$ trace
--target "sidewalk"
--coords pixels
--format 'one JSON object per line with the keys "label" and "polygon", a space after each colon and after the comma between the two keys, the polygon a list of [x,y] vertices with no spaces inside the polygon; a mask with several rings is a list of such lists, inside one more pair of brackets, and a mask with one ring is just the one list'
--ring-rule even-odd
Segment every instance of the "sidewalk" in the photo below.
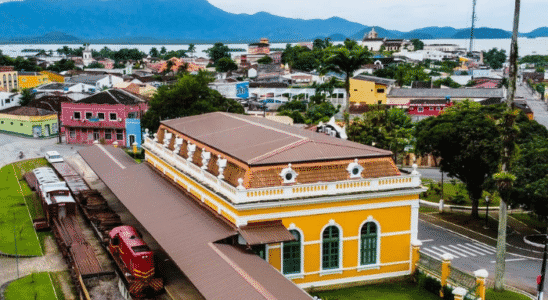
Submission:
{"label": "sidewalk", "polygon": [[[419,219],[447,229],[461,235],[481,242],[491,246],[496,247],[497,241],[497,232],[498,228],[496,225],[498,218],[498,212],[490,212],[490,218],[494,219],[490,221],[490,228],[488,229],[474,230],[463,224],[458,224],[442,219],[440,213],[420,213]],[[526,235],[537,234],[535,230],[528,227],[524,224],[509,216],[507,225],[512,229],[507,235],[507,252],[510,253],[533,258],[540,259],[542,258],[542,248],[538,248],[525,243],[523,239]]]}

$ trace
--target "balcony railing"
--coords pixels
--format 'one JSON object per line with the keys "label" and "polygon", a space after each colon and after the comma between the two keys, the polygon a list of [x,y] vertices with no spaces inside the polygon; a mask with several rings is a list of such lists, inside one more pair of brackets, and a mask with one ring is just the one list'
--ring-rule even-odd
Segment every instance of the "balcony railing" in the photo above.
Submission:
{"label": "balcony railing", "polygon": [[322,182],[306,184],[297,184],[282,186],[247,189],[240,184],[237,188],[234,186],[174,152],[161,144],[148,137],[145,137],[143,147],[164,161],[171,166],[200,183],[208,186],[214,191],[224,196],[229,199],[234,203],[246,203],[267,200],[273,200],[321,196],[367,192],[386,191],[400,189],[420,187],[421,183],[420,174],[415,171],[410,175],[406,175],[380,178],[369,178],[330,182]]}

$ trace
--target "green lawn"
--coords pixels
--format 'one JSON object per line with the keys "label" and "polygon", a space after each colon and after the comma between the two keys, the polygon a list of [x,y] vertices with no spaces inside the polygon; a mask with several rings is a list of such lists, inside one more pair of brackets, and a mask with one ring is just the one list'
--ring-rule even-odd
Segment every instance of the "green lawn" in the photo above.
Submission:
{"label": "green lawn", "polygon": [[[51,272],[50,274],[56,294],[58,300],[73,299],[77,299],[77,292],[75,287],[70,276],[69,271],[61,271],[59,272]],[[64,292],[63,287],[64,284],[67,288]],[[65,293],[70,293],[66,295]]]}
{"label": "green lawn", "polygon": [[33,300],[37,299],[44,300],[56,300],[57,298],[50,278],[48,273],[35,273],[17,280],[8,285],[4,295],[6,300]]}
{"label": "green lawn", "polygon": [[486,291],[486,300],[531,300],[527,296],[510,291],[498,292],[493,291],[495,290],[490,289]]}
{"label": "green lawn", "polygon": [[21,255],[42,255],[41,243],[33,227],[31,214],[34,215],[38,214],[37,209],[31,208],[30,210],[27,205],[27,201],[31,202],[32,192],[22,177],[24,173],[38,167],[47,165],[46,159],[33,159],[4,166],[0,171],[0,251],[4,253],[15,254],[14,234],[17,236],[17,253]]}
{"label": "green lawn", "polygon": [[341,300],[376,299],[399,300],[440,300],[440,298],[433,294],[425,290],[418,287],[414,284],[409,282],[399,282],[397,283],[393,283],[379,284],[348,288],[330,291],[320,292],[315,292],[311,293],[313,296],[317,296],[323,300]]}
{"label": "green lawn", "polygon": [[[463,182],[446,180],[443,185],[443,196],[445,204],[470,206],[471,204],[468,193]],[[422,179],[423,185],[429,189],[420,195],[421,199],[429,201],[438,203],[442,197],[441,190],[441,182],[438,182],[431,179]],[[490,200],[490,206],[499,206],[499,198]],[[484,199],[480,199],[479,206],[485,206],[485,202]]]}
{"label": "green lawn", "polygon": [[546,228],[546,223],[539,220],[533,216],[527,213],[514,213],[509,215],[520,221],[526,224],[528,227],[533,228],[541,232],[545,232]]}

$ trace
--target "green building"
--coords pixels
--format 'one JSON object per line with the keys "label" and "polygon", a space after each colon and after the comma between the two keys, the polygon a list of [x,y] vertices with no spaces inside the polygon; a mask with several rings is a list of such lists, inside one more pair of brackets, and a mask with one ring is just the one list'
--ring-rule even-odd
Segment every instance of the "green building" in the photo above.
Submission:
{"label": "green building", "polygon": [[15,134],[28,137],[41,138],[45,138],[57,136],[59,132],[59,126],[56,112],[39,108],[31,107],[27,107],[15,106],[0,111],[0,132]]}

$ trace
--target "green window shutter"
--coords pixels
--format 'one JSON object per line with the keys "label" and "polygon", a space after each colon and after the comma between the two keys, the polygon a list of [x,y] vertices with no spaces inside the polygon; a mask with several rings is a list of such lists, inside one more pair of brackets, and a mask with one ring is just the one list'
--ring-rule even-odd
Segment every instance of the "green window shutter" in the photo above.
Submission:
{"label": "green window shutter", "polygon": [[360,265],[364,265],[375,264],[377,260],[377,228],[376,224],[372,222],[368,222],[362,226],[361,230],[360,255]]}
{"label": "green window shutter", "polygon": [[339,268],[339,240],[340,242],[339,229],[334,226],[329,226],[324,230],[323,234],[323,238],[322,245],[323,243],[322,260],[322,269],[335,269]]}
{"label": "green window shutter", "polygon": [[290,231],[295,237],[297,241],[285,242],[283,244],[283,274],[295,274],[301,272],[301,238],[299,232],[295,230]]}

